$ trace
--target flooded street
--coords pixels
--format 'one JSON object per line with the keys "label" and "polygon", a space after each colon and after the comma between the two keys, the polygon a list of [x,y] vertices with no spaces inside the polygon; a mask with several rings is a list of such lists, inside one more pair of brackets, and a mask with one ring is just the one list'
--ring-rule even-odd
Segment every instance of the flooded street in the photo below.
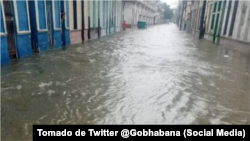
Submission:
{"label": "flooded street", "polygon": [[151,26],[145,30],[129,30],[86,42],[80,45],[75,45],[63,50],[55,50],[18,60],[2,67],[1,74],[1,124],[2,139],[6,141],[17,140],[32,140],[32,124],[250,124],[250,53],[212,44],[210,41],[204,40],[200,41],[196,37],[179,30],[175,24]]}

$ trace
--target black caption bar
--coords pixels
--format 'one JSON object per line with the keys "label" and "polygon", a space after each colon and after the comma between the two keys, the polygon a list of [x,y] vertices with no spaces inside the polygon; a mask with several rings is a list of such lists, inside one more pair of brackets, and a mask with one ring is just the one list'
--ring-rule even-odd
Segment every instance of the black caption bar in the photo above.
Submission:
{"label": "black caption bar", "polygon": [[194,138],[202,138],[206,137],[213,138],[223,138],[228,137],[232,138],[232,137],[240,139],[248,139],[249,134],[250,130],[249,131],[249,126],[241,125],[33,125],[33,140],[38,141],[64,139],[68,139],[76,141],[81,141],[85,138],[101,138],[99,137],[108,138],[130,138],[155,137],[160,138],[158,137],[165,138],[185,138],[189,139]]}

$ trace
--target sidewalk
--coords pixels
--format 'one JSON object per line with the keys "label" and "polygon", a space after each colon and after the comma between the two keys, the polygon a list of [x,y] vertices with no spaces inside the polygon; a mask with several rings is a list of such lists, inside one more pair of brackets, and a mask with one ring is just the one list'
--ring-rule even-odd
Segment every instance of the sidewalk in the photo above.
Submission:
{"label": "sidewalk", "polygon": [[[220,41],[219,45],[224,46],[231,49],[241,51],[239,52],[245,53],[246,53],[246,54],[250,52],[250,42],[239,40],[231,38],[220,36]],[[207,40],[211,41],[212,42],[213,35],[208,33],[205,33],[204,39]],[[199,31],[197,30],[192,30],[192,32],[191,33],[186,31],[187,30],[184,30],[188,33],[192,34],[192,35],[197,37],[198,39],[199,37]]]}
{"label": "sidewalk", "polygon": [[249,52],[250,54],[250,43],[248,42],[246,42],[238,40],[228,38],[224,37],[221,37],[220,41],[220,45],[222,45],[226,47],[231,49],[240,51],[240,52],[248,54]]}

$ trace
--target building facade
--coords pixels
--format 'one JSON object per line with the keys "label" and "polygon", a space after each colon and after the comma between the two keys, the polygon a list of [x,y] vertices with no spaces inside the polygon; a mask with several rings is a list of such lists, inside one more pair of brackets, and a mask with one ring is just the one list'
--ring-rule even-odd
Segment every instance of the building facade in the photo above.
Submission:
{"label": "building facade", "polygon": [[82,34],[82,21],[83,15],[82,17],[83,13],[82,8],[83,4],[82,6],[82,1],[68,1],[69,3],[69,17],[70,21],[69,25],[70,29],[70,40],[71,44],[74,44],[81,43],[83,39]]}
{"label": "building facade", "polygon": [[[187,9],[188,5],[191,1],[191,8],[190,17],[191,15],[190,21],[193,34],[199,35],[200,31],[200,25],[202,25],[202,31],[205,27],[205,38],[214,42],[215,43],[230,43],[227,41],[235,41],[249,45],[250,43],[250,1],[230,0],[220,0],[192,1],[186,0],[188,1],[179,1],[177,21],[181,29],[185,29],[182,24],[185,24],[186,19],[188,10]],[[204,15],[202,15],[202,10],[205,10]]]}
{"label": "building facade", "polygon": [[216,0],[212,1],[209,1],[206,6],[209,9],[206,9],[206,14],[205,12],[206,18],[203,20],[207,20],[205,21],[206,27],[206,31],[205,38],[206,38],[216,43],[217,42],[219,42],[219,37],[221,32],[222,22],[224,15],[226,1],[221,1]]}
{"label": "building facade", "polygon": [[191,16],[190,20],[192,32],[193,34],[198,35],[200,30],[200,25],[201,15],[202,11],[203,1],[192,1],[191,4],[191,9],[190,18]]}
{"label": "building facade", "polygon": [[197,1],[185,0],[180,0],[179,3],[177,10],[177,25],[179,26],[180,30],[190,31],[191,32],[193,28],[194,27],[191,27],[193,23],[191,22],[194,22],[194,18],[196,18],[192,15],[194,15],[194,12],[196,7],[194,6],[196,2]]}
{"label": "building facade", "polygon": [[0,0],[0,5],[1,7],[0,12],[1,28],[0,32],[1,40],[1,64],[6,64],[13,58],[21,58],[25,56],[29,56],[33,53],[46,51],[50,49],[59,49],[70,44],[77,44],[90,39],[95,39],[110,34],[121,31],[123,22],[125,19],[129,26],[137,24],[137,21],[146,21],[148,25],[152,24],[161,23],[163,18],[163,12],[159,5],[159,0],[152,1],[136,0],[137,1],[111,0],[95,0],[90,1],[76,0],[18,0],[20,1],[12,0]]}
{"label": "building facade", "polygon": [[239,41],[245,42],[246,43],[250,43],[250,1],[243,1],[234,0],[230,1],[226,1],[228,2],[225,4],[225,12],[222,24],[221,34],[220,32],[222,38],[225,39],[233,39]]}
{"label": "building facade", "polygon": [[156,1],[150,1],[136,0],[134,1],[126,1],[124,7],[124,19],[129,27],[133,27],[136,26],[138,21],[145,21],[148,25],[160,23],[163,18],[162,15],[162,11],[158,9],[160,9],[160,8]]}
{"label": "building facade", "polygon": [[[124,3],[123,0],[118,0],[114,1],[110,0],[100,0],[98,1],[71,1],[69,5],[70,9],[70,21],[71,33],[73,33],[71,37],[72,43],[77,40],[76,44],[77,43],[81,42],[80,37],[80,31],[82,34],[81,36],[83,41],[85,41],[89,39],[95,39],[101,36],[107,35],[111,33],[115,33],[116,32],[121,31],[122,27]],[[81,25],[79,24],[82,23]]]}

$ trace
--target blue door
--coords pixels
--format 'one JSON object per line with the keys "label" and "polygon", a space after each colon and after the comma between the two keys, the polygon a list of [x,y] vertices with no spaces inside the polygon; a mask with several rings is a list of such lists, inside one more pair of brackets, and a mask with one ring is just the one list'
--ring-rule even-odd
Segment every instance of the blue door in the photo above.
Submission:
{"label": "blue door", "polygon": [[52,3],[51,6],[51,10],[52,10],[51,14],[52,20],[51,19],[52,26],[51,31],[52,29],[52,37],[54,48],[57,49],[61,48],[62,46],[61,24],[61,14],[60,1],[54,0],[50,2]]}
{"label": "blue door", "polygon": [[70,40],[69,27],[69,11],[68,0],[61,0],[61,12],[64,13],[65,13],[64,18],[62,18],[62,44],[65,46],[70,44]]}
{"label": "blue door", "polygon": [[1,26],[0,29],[1,45],[1,64],[6,64],[10,61],[9,54],[8,46],[7,41],[7,34],[6,25],[5,16],[3,4],[2,0],[0,0],[0,23],[1,21],[0,26]]}
{"label": "blue door", "polygon": [[20,58],[26,56],[28,56],[32,54],[31,40],[31,36],[30,19],[28,9],[28,0],[25,0],[21,1],[13,1],[14,11],[14,17],[16,33],[16,41],[17,57]]}
{"label": "blue door", "polygon": [[34,48],[40,52],[47,51],[49,48],[49,46],[48,29],[47,20],[46,5],[45,0],[31,0],[33,1],[29,1],[29,5],[31,24],[32,43],[33,48]]}

